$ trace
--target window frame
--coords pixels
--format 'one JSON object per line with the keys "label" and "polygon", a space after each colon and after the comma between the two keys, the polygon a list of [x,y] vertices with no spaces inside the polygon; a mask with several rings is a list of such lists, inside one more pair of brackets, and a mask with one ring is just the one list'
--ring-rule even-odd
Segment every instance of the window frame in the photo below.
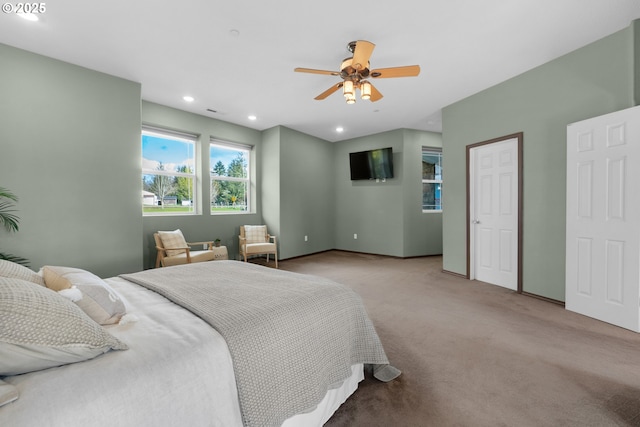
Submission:
{"label": "window frame", "polygon": [[[214,200],[210,200],[209,211],[211,215],[234,215],[251,214],[255,213],[253,209],[254,205],[253,200],[252,184],[253,170],[253,154],[254,146],[247,144],[232,142],[211,137],[209,143],[209,194],[212,194],[212,187],[214,180],[232,182],[241,182],[245,183],[245,189],[246,209],[238,211],[231,210],[223,211],[214,211]],[[234,177],[219,175],[214,175],[214,170],[215,164],[211,162],[211,148],[215,146],[225,149],[241,151],[246,152],[245,161],[246,159],[246,177]]]}
{"label": "window frame", "polygon": [[[442,163],[443,157],[442,148],[437,147],[433,147],[423,146],[421,152],[421,165],[425,154],[438,156],[440,165],[440,179],[424,179],[424,176],[421,170],[422,186],[423,187],[422,194],[422,202],[421,204],[423,213],[443,213],[442,202],[443,176],[443,172]],[[440,184],[440,209],[424,209],[424,184]]]}
{"label": "window frame", "polygon": [[199,136],[191,133],[177,131],[159,127],[143,125],[141,129],[141,133],[140,142],[142,146],[142,137],[145,135],[192,144],[192,148],[193,156],[192,160],[193,164],[192,172],[187,172],[169,171],[145,168],[142,159],[144,159],[144,152],[141,152],[141,175],[143,180],[146,175],[157,175],[178,178],[189,178],[192,180],[191,199],[190,209],[186,211],[158,212],[144,212],[145,205],[143,201],[142,206],[142,210],[143,216],[189,216],[199,214],[198,179],[199,162],[198,161],[198,142]]}

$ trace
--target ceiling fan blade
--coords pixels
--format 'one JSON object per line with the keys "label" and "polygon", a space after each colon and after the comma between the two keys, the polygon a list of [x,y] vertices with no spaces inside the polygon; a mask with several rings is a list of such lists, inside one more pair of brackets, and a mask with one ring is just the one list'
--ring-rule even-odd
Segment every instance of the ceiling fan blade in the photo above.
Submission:
{"label": "ceiling fan blade", "polygon": [[368,68],[369,60],[374,48],[375,48],[375,44],[367,41],[361,40],[357,40],[353,54],[351,66],[357,70]]}
{"label": "ceiling fan blade", "polygon": [[322,93],[314,98],[314,99],[318,100],[322,100],[326,98],[338,90],[343,86],[343,81],[339,83],[334,85],[327,90]]}
{"label": "ceiling fan blade", "polygon": [[419,65],[411,65],[413,66],[408,66],[385,68],[377,69],[370,71],[370,76],[373,78],[385,78],[406,77],[410,77],[419,75],[420,71]]}
{"label": "ceiling fan blade", "polygon": [[318,74],[328,75],[339,76],[340,72],[324,70],[311,69],[307,68],[299,68],[299,67],[294,69],[295,72],[300,72]]}
{"label": "ceiling fan blade", "polygon": [[371,86],[371,93],[370,100],[371,102],[375,102],[381,99],[383,96],[372,84]]}

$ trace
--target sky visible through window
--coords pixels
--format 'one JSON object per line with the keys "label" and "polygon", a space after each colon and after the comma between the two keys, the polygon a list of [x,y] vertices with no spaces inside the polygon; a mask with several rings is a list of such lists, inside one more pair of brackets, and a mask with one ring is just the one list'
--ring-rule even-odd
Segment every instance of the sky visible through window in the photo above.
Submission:
{"label": "sky visible through window", "polygon": [[[153,135],[142,134],[143,168],[148,169],[155,170],[160,162],[165,166],[165,170],[176,171],[176,167],[188,165],[192,166],[193,151],[194,145],[177,139],[169,139]],[[210,148],[210,164],[212,168],[219,160],[227,167],[233,159],[237,156],[239,151],[234,148],[228,148],[212,145]]]}
{"label": "sky visible through window", "polygon": [[216,145],[210,145],[210,167],[213,169],[216,163],[220,161],[224,164],[225,168],[238,156],[239,150],[230,147],[230,148],[223,147]]}
{"label": "sky visible through window", "polygon": [[167,171],[175,171],[178,166],[189,166],[193,167],[193,156],[194,144],[176,139],[170,139],[152,135],[143,134],[142,138],[143,168],[152,170],[156,169],[161,162]]}

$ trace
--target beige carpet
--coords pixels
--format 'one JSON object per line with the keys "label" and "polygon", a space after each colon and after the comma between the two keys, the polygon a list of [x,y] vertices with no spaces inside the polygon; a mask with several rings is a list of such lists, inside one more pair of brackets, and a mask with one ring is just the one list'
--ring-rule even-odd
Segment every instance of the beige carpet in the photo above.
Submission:
{"label": "beige carpet", "polygon": [[336,251],[281,261],[280,269],[328,277],[350,286],[361,295],[393,365],[404,372],[398,380],[386,384],[367,377],[357,390],[328,422],[329,426],[640,426],[640,335],[566,310],[561,306],[515,293],[506,289],[441,273],[442,259],[438,257],[404,259]]}

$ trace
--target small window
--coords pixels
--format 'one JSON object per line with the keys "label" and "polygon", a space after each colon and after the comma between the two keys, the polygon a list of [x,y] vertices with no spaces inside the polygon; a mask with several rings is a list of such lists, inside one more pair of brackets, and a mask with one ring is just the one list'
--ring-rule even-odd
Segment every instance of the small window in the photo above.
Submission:
{"label": "small window", "polygon": [[423,147],[422,152],[422,181],[423,193],[422,208],[423,212],[442,212],[441,198],[442,194],[442,153],[440,149],[436,148]]}
{"label": "small window", "polygon": [[145,127],[142,131],[142,180],[143,186],[142,197],[143,215],[168,215],[191,214],[195,213],[196,201],[194,191],[196,179],[195,164],[195,148],[196,136],[158,129]]}
{"label": "small window", "polygon": [[245,213],[251,211],[251,198],[250,191],[251,187],[250,164],[251,147],[212,139],[210,143],[210,179],[211,213]]}

